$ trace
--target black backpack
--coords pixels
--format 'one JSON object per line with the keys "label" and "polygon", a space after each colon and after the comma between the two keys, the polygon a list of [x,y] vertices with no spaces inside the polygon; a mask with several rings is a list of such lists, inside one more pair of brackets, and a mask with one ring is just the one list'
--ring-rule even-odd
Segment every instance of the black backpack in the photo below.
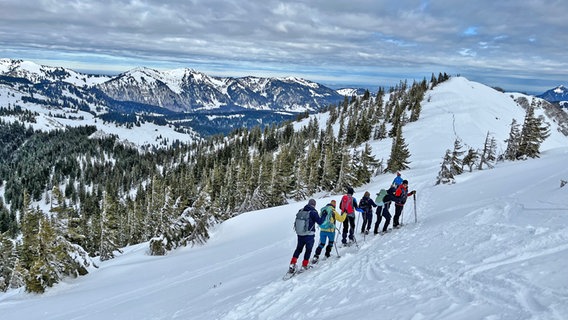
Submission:
{"label": "black backpack", "polygon": [[371,206],[368,200],[370,199],[366,197],[363,197],[359,203],[359,207],[365,211],[365,212],[369,210]]}

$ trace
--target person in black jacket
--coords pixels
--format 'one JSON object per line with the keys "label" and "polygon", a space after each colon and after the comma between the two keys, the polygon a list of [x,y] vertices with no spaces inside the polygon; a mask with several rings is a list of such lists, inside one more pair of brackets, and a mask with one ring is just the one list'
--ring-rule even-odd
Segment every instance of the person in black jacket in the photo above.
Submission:
{"label": "person in black jacket", "polygon": [[394,200],[394,195],[396,191],[396,187],[392,187],[387,190],[387,194],[383,197],[383,203],[382,212],[381,216],[380,216],[375,228],[375,233],[376,235],[378,231],[378,227],[381,221],[381,217],[385,217],[385,222],[382,230],[383,234],[387,232],[388,231],[388,227],[390,223],[392,217],[389,211],[391,202]]}
{"label": "person in black jacket", "polygon": [[377,207],[377,204],[370,198],[370,194],[367,190],[364,194],[363,198],[359,201],[359,208],[363,210],[362,214],[363,218],[363,222],[361,230],[361,234],[362,233],[368,234],[371,227],[373,215],[373,207]]}

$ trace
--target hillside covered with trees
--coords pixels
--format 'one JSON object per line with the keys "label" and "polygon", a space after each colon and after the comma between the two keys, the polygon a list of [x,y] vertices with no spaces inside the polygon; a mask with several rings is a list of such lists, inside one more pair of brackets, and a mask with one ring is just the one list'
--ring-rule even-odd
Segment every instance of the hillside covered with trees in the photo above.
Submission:
{"label": "hillside covered with trees", "polygon": [[[411,86],[404,82],[386,92],[382,87],[374,97],[368,92],[359,97],[346,98],[342,104],[329,106],[324,113],[327,118],[323,127],[316,117],[304,115],[296,122],[237,130],[227,136],[215,136],[203,141],[144,152],[120,142],[118,136],[94,137],[95,127],[80,127],[48,132],[35,131],[21,123],[0,122],[0,186],[4,196],[0,202],[0,290],[25,286],[28,291],[41,292],[67,276],[85,275],[97,255],[101,261],[110,259],[127,245],[149,242],[149,253],[159,256],[180,246],[198,244],[207,241],[209,227],[241,213],[284,204],[290,199],[303,200],[318,192],[341,193],[348,186],[356,187],[368,183],[373,175],[408,169],[410,153],[403,137],[403,126],[420,118],[421,104],[427,91],[449,78],[441,74],[428,81],[414,82]],[[449,183],[465,167],[483,169],[499,158],[512,160],[538,156],[538,146],[547,136],[546,127],[531,112],[530,105],[523,126],[512,124],[509,150],[503,155],[498,155],[489,133],[484,149],[462,152],[459,142],[445,155],[438,183]],[[376,159],[368,141],[391,139],[392,145],[389,159]],[[4,107],[1,112],[17,112]]]}

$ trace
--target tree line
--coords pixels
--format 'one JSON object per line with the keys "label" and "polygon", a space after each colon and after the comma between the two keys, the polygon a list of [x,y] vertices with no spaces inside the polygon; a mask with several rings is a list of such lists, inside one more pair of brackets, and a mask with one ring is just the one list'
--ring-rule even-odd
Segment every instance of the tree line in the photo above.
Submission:
{"label": "tree line", "polygon": [[507,143],[505,151],[498,155],[497,142],[493,136],[488,132],[481,150],[476,150],[470,147],[467,151],[464,151],[462,142],[459,137],[455,139],[453,149],[447,149],[442,161],[441,167],[437,179],[436,184],[451,184],[455,183],[455,177],[465,172],[465,168],[469,168],[470,173],[473,169],[482,170],[485,168],[492,168],[497,161],[509,161],[524,160],[530,158],[538,158],[540,154],[540,146],[550,134],[549,125],[546,124],[543,117],[536,117],[534,112],[535,108],[541,108],[543,103],[533,100],[530,104],[525,107],[526,113],[522,126],[518,123],[516,119],[512,119],[510,132],[508,138],[503,142]]}

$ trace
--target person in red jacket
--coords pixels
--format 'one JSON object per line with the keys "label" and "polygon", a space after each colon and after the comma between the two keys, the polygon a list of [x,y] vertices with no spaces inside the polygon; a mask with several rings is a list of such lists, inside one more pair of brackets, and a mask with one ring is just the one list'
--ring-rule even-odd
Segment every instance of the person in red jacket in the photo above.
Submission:
{"label": "person in red jacket", "polygon": [[395,214],[393,220],[393,228],[400,228],[400,222],[399,220],[402,214],[403,208],[406,202],[408,196],[413,196],[416,192],[415,190],[408,192],[408,180],[403,180],[402,184],[398,186],[396,190],[394,195],[395,209]]}

